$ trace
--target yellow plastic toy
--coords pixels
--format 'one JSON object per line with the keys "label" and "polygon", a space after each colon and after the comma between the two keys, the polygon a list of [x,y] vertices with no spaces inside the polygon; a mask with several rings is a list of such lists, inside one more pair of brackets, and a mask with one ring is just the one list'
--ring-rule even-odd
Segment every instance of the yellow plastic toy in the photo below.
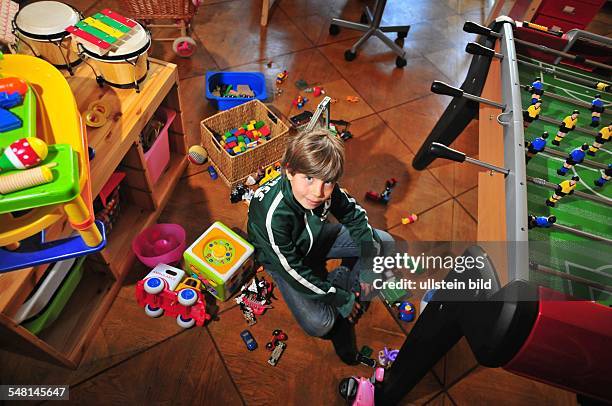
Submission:
{"label": "yellow plastic toy", "polygon": [[[44,206],[29,207],[30,211],[23,216],[14,218],[8,209],[0,211],[0,247],[15,247],[20,241],[38,233],[58,221],[66,214],[72,227],[79,232],[87,246],[94,247],[100,245],[103,240],[102,236],[95,224],[91,201],[90,175],[86,131],[82,124],[74,96],[65,78],[54,66],[43,60],[32,56],[16,54],[4,56],[0,63],[0,74],[6,77],[14,76],[25,80],[36,97],[37,116],[36,125],[36,136],[49,144],[49,157],[44,164],[54,162],[55,156],[60,154],[61,146],[74,153],[77,177],[73,181],[74,196],[68,201],[54,201],[52,195]],[[52,156],[51,147],[54,144],[59,145]],[[50,187],[53,183],[38,187]],[[54,167],[55,177],[59,174]],[[10,194],[3,197],[10,198]]]}
{"label": "yellow plastic toy", "polygon": [[208,291],[214,296],[223,301],[227,300],[234,293],[238,290],[248,276],[251,268],[254,250],[253,246],[222,223],[217,221],[202,234],[184,253],[185,269],[189,272],[195,273],[205,284]]}

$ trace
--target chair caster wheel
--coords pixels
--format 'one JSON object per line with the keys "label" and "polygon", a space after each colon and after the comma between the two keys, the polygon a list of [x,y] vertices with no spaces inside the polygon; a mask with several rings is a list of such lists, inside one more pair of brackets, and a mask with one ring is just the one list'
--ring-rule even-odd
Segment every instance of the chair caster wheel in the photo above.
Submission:
{"label": "chair caster wheel", "polygon": [[333,36],[338,35],[340,32],[340,28],[338,25],[332,24],[331,24],[329,28],[329,34]]}
{"label": "chair caster wheel", "polygon": [[403,58],[398,56],[396,59],[396,65],[398,68],[402,68],[406,66],[407,64],[407,60]]}
{"label": "chair caster wheel", "polygon": [[353,61],[356,58],[357,54],[356,52],[352,52],[350,49],[345,51],[344,56],[345,60],[351,62],[349,61]]}

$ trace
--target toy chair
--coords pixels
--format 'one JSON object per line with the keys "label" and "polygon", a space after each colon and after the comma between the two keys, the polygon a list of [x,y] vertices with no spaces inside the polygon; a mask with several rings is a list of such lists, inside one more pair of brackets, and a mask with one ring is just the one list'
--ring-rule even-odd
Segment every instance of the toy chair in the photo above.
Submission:
{"label": "toy chair", "polygon": [[[102,222],[94,222],[91,193],[87,136],[72,91],[62,74],[50,64],[41,59],[26,55],[5,55],[0,62],[0,69],[4,77],[19,77],[28,83],[29,89],[23,101],[24,110],[20,111],[23,127],[0,134],[0,147],[6,147],[16,140],[25,137],[37,137],[49,144],[49,151],[44,163],[57,165],[53,170],[54,180],[50,183],[0,195],[0,248],[0,273],[7,271],[74,257],[101,250],[106,244]],[[72,227],[79,235],[62,240],[50,242],[46,241],[43,230],[62,219],[66,214]],[[39,233],[40,237],[30,239],[35,245],[33,250],[27,253],[17,251],[21,242]]]}

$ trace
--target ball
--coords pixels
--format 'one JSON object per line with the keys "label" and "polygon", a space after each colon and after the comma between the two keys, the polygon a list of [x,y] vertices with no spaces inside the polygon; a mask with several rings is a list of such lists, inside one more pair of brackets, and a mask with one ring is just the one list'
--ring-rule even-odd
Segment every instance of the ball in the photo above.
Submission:
{"label": "ball", "polygon": [[188,158],[189,162],[196,165],[200,165],[204,164],[207,160],[207,152],[202,146],[198,145],[194,145],[189,148],[188,153]]}

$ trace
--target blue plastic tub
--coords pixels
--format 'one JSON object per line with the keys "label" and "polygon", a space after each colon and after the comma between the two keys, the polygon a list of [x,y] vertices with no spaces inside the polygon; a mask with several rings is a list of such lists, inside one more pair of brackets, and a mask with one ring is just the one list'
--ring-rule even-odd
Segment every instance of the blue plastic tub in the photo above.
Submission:
{"label": "blue plastic tub", "polygon": [[[206,98],[212,102],[217,109],[223,111],[255,99],[263,100],[267,99],[266,85],[264,75],[259,72],[228,72],[208,71],[206,74]],[[214,96],[211,91],[220,84],[231,85],[235,88],[239,85],[249,85],[256,96],[253,98],[231,98]]]}

